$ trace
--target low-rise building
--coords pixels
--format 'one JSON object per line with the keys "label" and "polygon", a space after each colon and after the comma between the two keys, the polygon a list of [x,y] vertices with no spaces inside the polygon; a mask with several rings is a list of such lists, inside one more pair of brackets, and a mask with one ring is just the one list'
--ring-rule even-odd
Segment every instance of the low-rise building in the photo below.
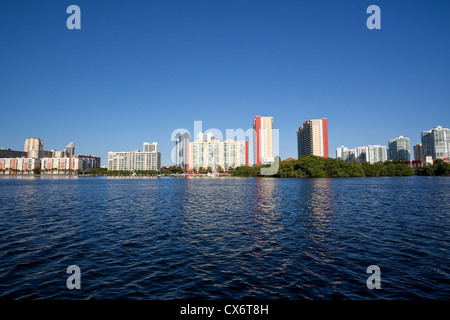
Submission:
{"label": "low-rise building", "polygon": [[39,169],[41,164],[41,160],[40,159],[32,158],[28,158],[22,157],[24,158],[0,158],[0,170],[11,170],[26,171],[30,171],[35,169]]}

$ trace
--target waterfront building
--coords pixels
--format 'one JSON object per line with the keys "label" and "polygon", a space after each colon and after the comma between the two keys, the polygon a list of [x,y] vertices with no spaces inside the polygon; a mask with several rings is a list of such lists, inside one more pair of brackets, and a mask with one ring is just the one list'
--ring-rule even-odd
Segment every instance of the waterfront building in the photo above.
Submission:
{"label": "waterfront building", "polygon": [[141,170],[150,170],[159,171],[161,166],[161,154],[158,150],[158,143],[155,142],[151,144],[144,143],[144,150],[152,150],[148,151],[142,152],[138,150],[129,152],[108,152],[108,170],[126,170],[130,171]]}
{"label": "waterfront building", "polygon": [[186,168],[187,160],[187,156],[188,142],[190,142],[190,135],[188,132],[182,133],[184,134],[178,133],[175,136],[174,160],[173,158],[173,160],[176,166],[183,167],[181,168]]}
{"label": "waterfront building", "polygon": [[26,171],[30,171],[35,169],[39,169],[41,165],[41,160],[36,158],[27,158],[23,157],[25,158],[0,158],[0,170],[9,170],[14,169],[12,170]]}
{"label": "waterfront building", "polygon": [[248,141],[237,141],[229,139],[225,141],[221,141],[220,139],[213,139],[208,141],[197,140],[193,142],[188,142],[187,157],[188,161],[186,167],[188,171],[199,170],[200,168],[216,170],[220,168],[227,170],[230,168],[235,168],[239,166],[248,166]]}
{"label": "waterfront building", "polygon": [[417,161],[424,161],[424,156],[422,143],[418,143],[413,147],[414,153],[414,160]]}
{"label": "waterfront building", "polygon": [[100,168],[100,157],[96,157],[88,155],[82,155],[78,154],[71,157],[47,157],[41,158],[41,170],[51,170],[55,169],[62,170],[86,170],[94,168]]}
{"label": "waterfront building", "polygon": [[253,158],[254,164],[259,165],[274,162],[273,147],[273,117],[266,117],[256,116],[253,120]]}
{"label": "waterfront building", "polygon": [[46,170],[52,170],[56,169],[61,170],[82,170],[83,168],[83,163],[82,159],[71,157],[53,158],[55,157],[45,157],[40,159],[41,161],[41,170],[45,171]]}
{"label": "waterfront building", "polygon": [[27,157],[27,152],[23,151],[20,151],[12,150],[8,148],[0,148],[0,158],[16,158]]}
{"label": "waterfront building", "polygon": [[303,126],[300,126],[297,132],[298,152],[298,157],[306,155],[313,155],[320,156],[328,158],[328,132],[327,117],[322,119],[318,119],[308,120],[303,123]]}
{"label": "waterfront building", "polygon": [[424,156],[430,156],[434,159],[439,159],[446,158],[450,156],[450,129],[437,126],[432,129],[428,131],[424,131],[421,133],[421,137]]}
{"label": "waterfront building", "polygon": [[389,140],[389,146],[388,144],[389,152],[389,159],[395,161],[402,160],[406,161],[410,161],[411,160],[410,139],[402,136],[397,137],[397,138]]}

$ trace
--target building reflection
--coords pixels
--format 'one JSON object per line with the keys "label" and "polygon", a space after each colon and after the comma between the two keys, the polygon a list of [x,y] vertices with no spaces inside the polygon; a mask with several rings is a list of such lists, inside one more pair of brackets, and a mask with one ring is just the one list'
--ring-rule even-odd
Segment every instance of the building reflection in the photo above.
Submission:
{"label": "building reflection", "polygon": [[[305,179],[303,186],[299,191],[298,203],[301,214],[299,218],[304,234],[302,235],[306,242],[306,246],[304,253],[311,256],[320,263],[327,263],[331,261],[329,255],[333,249],[331,249],[332,244],[330,242],[333,237],[331,233],[335,231],[336,222],[333,184],[333,179],[325,178],[321,179]],[[316,256],[316,252],[320,252],[320,256]]]}

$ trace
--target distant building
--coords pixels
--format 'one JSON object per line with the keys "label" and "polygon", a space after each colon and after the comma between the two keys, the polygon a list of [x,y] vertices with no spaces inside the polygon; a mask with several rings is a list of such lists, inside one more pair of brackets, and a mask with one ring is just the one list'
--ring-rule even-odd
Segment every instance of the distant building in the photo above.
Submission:
{"label": "distant building", "polygon": [[355,160],[355,150],[353,149],[348,149],[347,147],[341,146],[336,149],[336,157],[337,159],[341,159],[347,162],[354,162]]}
{"label": "distant building", "polygon": [[157,152],[158,150],[158,143],[156,142],[151,143],[151,144],[147,142],[144,142],[143,147],[143,152]]}
{"label": "distant building", "polygon": [[64,154],[69,157],[73,156],[75,153],[75,144],[76,143],[73,142],[69,143],[66,147],[64,151]]}
{"label": "distant building", "polygon": [[450,156],[450,129],[446,128],[442,128],[441,126],[437,126],[431,130],[422,132],[421,136],[423,151],[423,156],[430,156],[434,159],[440,159],[445,158]]}
{"label": "distant building", "polygon": [[361,164],[362,163],[367,162],[369,161],[368,156],[368,147],[366,146],[363,146],[359,147],[355,147],[354,149],[354,153],[355,161]]}
{"label": "distant building", "polygon": [[299,128],[297,132],[298,152],[298,157],[306,155],[314,155],[329,158],[328,147],[328,131],[327,118],[322,119],[318,119],[308,120]]}
{"label": "distant building", "polygon": [[387,151],[386,146],[376,145],[370,145],[366,148],[368,148],[368,161],[372,164],[379,162],[383,162],[387,160]]}
{"label": "distant building", "polygon": [[188,171],[197,170],[201,168],[216,170],[220,167],[224,170],[228,170],[230,168],[235,168],[239,166],[248,166],[248,141],[237,141],[229,139],[224,141],[217,139],[207,141],[197,140],[193,142],[188,142],[187,159],[188,159],[187,166]]}
{"label": "distant building", "polygon": [[274,162],[273,145],[273,117],[266,117],[256,116],[253,120],[253,158],[254,164],[259,165]]}
{"label": "distant building", "polygon": [[3,148],[1,148],[0,151],[0,158],[16,158],[27,157],[27,152],[23,151],[17,151],[9,149]]}
{"label": "distant building", "polygon": [[372,164],[379,162],[383,162],[387,160],[387,151],[386,146],[376,145],[369,145],[365,146],[357,147],[353,149],[349,149],[343,146],[336,149],[336,158],[341,159],[347,162],[355,162],[360,163],[368,162]]}
{"label": "distant building", "polygon": [[161,166],[161,154],[158,150],[158,143],[155,142],[151,144],[144,143],[144,150],[151,150],[153,151],[141,152],[139,150],[128,152],[108,152],[108,170],[126,170],[130,171],[141,170],[150,170],[159,171]]}
{"label": "distant building", "polygon": [[418,143],[413,147],[414,153],[414,160],[417,161],[424,161],[424,156],[422,143]]}
{"label": "distant building", "polygon": [[187,160],[188,141],[189,143],[190,141],[190,135],[188,132],[182,133],[184,134],[178,133],[175,135],[175,139],[174,158],[173,160],[176,166],[183,167],[181,168],[186,168]]}
{"label": "distant building", "polygon": [[389,159],[395,161],[403,160],[406,161],[410,161],[411,159],[410,139],[402,136],[397,137],[397,138],[389,140],[389,146],[388,144],[389,154]]}

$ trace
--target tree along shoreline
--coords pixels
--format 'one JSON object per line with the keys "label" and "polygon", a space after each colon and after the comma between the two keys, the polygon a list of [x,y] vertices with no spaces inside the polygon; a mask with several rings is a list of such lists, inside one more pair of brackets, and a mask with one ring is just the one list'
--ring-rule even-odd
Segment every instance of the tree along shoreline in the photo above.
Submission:
{"label": "tree along shoreline", "polygon": [[367,162],[361,164],[355,163],[348,163],[340,159],[317,157],[319,156],[301,156],[298,160],[284,161],[280,161],[277,174],[270,176],[261,176],[261,168],[271,166],[269,165],[246,167],[237,167],[232,173],[233,176],[244,177],[269,177],[292,178],[334,178],[357,177],[376,177],[399,176],[428,175],[437,175],[446,176],[450,175],[450,164],[438,159],[434,164],[419,168],[416,172],[402,161],[388,161],[371,164]]}

